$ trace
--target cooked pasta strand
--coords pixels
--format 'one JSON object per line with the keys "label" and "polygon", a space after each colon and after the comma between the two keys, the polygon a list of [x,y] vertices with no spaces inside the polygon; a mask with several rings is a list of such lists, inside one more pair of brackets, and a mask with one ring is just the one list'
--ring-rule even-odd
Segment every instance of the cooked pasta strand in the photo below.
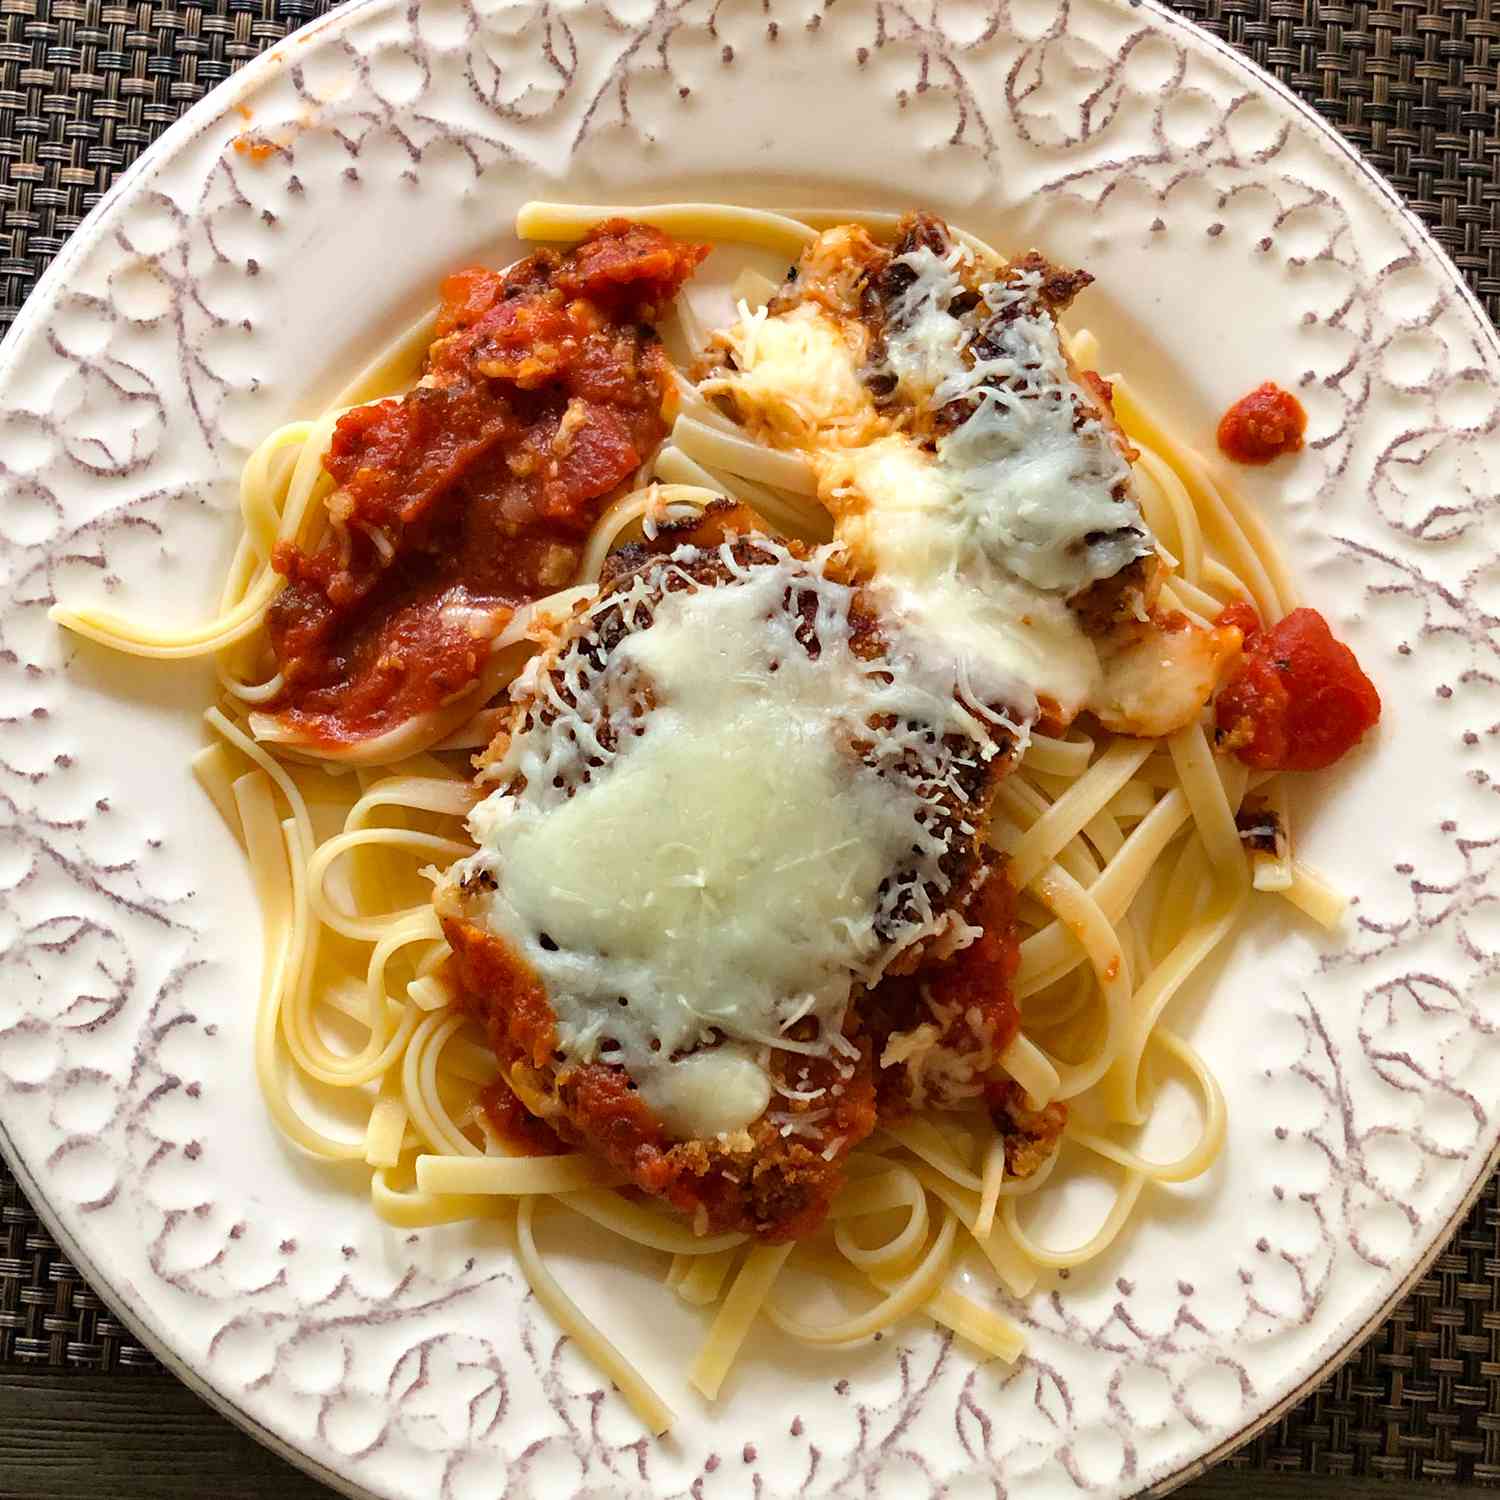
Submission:
{"label": "cooked pasta strand", "polygon": [[690,1383],[710,1401],[717,1398],[723,1382],[756,1316],[761,1312],[770,1289],[785,1263],[792,1245],[757,1245],[749,1251],[723,1302],[689,1374]]}
{"label": "cooked pasta strand", "polygon": [[662,1436],[675,1420],[672,1412],[619,1349],[586,1317],[553,1277],[535,1243],[534,1226],[537,1198],[528,1195],[520,1199],[517,1217],[517,1245],[520,1264],[537,1298],[557,1322],[611,1381],[616,1385],[652,1435]]}

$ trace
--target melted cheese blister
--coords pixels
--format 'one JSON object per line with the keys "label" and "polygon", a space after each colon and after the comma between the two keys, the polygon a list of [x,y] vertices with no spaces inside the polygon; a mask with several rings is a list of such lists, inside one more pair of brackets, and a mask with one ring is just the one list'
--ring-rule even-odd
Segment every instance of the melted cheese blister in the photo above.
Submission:
{"label": "melted cheese blister", "polygon": [[[525,789],[503,788],[482,801],[469,820],[480,851],[453,872],[461,884],[482,870],[492,881],[475,914],[539,975],[558,1021],[558,1047],[571,1058],[624,1064],[655,1115],[678,1136],[705,1138],[736,1131],[763,1114],[771,1094],[765,1058],[795,1020],[811,1016],[819,1025],[818,1053],[835,1048],[853,980],[874,981],[899,949],[943,927],[928,891],[943,891],[945,842],[932,832],[930,788],[952,774],[952,753],[936,735],[909,727],[922,719],[950,730],[958,707],[903,675],[897,687],[850,651],[849,590],[770,543],[756,542],[774,561],[735,568],[730,581],[704,588],[677,570],[671,591],[648,604],[641,578],[634,593],[600,602],[637,626],[596,670],[574,670],[567,680],[573,706],[538,681],[531,690],[561,712],[548,723],[538,715],[512,739],[500,775],[525,774]],[[816,660],[796,637],[807,630],[788,593],[815,600]],[[904,727],[877,734],[868,721],[882,712],[900,713]],[[597,736],[605,712],[618,737],[612,751]],[[920,766],[929,779],[881,773],[899,764]],[[637,708],[644,685],[654,706]],[[874,741],[862,757],[852,745]]]}

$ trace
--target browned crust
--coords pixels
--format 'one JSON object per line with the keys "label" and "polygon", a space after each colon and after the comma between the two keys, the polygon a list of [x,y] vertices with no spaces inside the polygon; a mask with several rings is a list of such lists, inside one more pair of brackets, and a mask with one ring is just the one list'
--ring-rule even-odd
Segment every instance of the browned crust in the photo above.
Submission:
{"label": "browned crust", "polygon": [[1159,591],[1163,576],[1161,559],[1153,553],[1135,559],[1110,577],[1097,580],[1067,600],[1085,634],[1097,639],[1109,636],[1150,612]]}
{"label": "browned crust", "polygon": [[997,1089],[991,1096],[992,1116],[1005,1142],[1007,1174],[1018,1178],[1029,1177],[1057,1151],[1068,1116],[1067,1104],[1053,1101],[1039,1110],[1030,1108],[1023,1088],[1011,1081]]}

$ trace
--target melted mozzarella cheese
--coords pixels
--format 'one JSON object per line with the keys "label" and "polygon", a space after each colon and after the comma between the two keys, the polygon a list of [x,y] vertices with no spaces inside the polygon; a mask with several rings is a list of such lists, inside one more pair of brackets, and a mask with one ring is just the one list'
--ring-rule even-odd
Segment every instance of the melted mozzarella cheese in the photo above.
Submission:
{"label": "melted mozzarella cheese", "polygon": [[[947,889],[940,862],[946,850],[922,792],[948,770],[942,740],[914,731],[914,718],[946,725],[955,708],[850,651],[849,591],[782,552],[775,563],[744,567],[719,587],[699,587],[682,571],[656,603],[601,600],[637,625],[599,669],[574,670],[564,697],[533,685],[557,716],[535,715],[512,741],[498,772],[527,779],[489,795],[469,819],[480,851],[453,872],[457,882],[488,872],[478,914],[542,979],[558,1023],[558,1045],[569,1057],[623,1064],[657,1117],[681,1137],[706,1138],[739,1130],[765,1112],[771,1089],[763,1061],[794,1021],[813,1017],[824,1054],[835,1045],[854,978],[873,982],[900,948],[943,927],[927,892]],[[816,659],[805,648],[807,626],[797,607],[815,599]],[[928,783],[881,771],[914,762],[929,771]],[[871,730],[873,716],[894,713],[904,722],[889,731]],[[598,728],[608,718],[615,748],[600,745]],[[880,742],[860,756],[854,742]]]}
{"label": "melted mozzarella cheese", "polygon": [[889,617],[904,621],[909,634],[935,648],[953,664],[954,681],[969,701],[1008,703],[1030,716],[1041,694],[1072,716],[1090,696],[1101,673],[1097,652],[1062,599],[1039,590],[1014,577],[954,507],[953,492],[937,460],[905,435],[895,434],[863,448],[827,455],[825,472],[846,503],[862,500],[862,507],[847,514],[838,528],[854,553],[874,573],[873,589]]}
{"label": "melted mozzarella cheese", "polygon": [[[985,284],[981,295],[988,318],[979,326],[948,311],[962,284],[958,269],[970,259],[962,246],[940,256],[925,246],[894,261],[916,277],[890,310],[886,336],[888,362],[903,386],[921,391],[934,410],[964,399],[975,403],[971,414],[937,443],[937,458],[957,524],[969,531],[979,550],[1037,589],[1072,594],[1116,572],[1151,547],[1135,502],[1116,498],[1116,490],[1131,477],[1118,445],[1071,374],[1055,320],[1036,302],[1040,273],[1019,271],[1012,280]],[[982,349],[970,363],[962,355],[981,332]]]}
{"label": "melted mozzarella cheese", "polygon": [[868,336],[862,325],[836,320],[814,303],[802,303],[772,318],[763,308],[753,314],[741,303],[739,320],[721,336],[733,357],[738,372],[724,378],[701,383],[706,394],[728,393],[746,415],[768,428],[768,436],[780,446],[809,447],[836,435],[845,442],[862,442],[878,423],[873,400],[859,373],[865,361]]}
{"label": "melted mozzarella cheese", "polygon": [[1193,719],[1211,698],[1222,669],[1239,648],[1235,630],[1186,626],[1180,629],[1144,631],[1111,650],[1105,658],[1102,683],[1091,705],[1102,723],[1112,732],[1141,737],[1165,737]]}
{"label": "melted mozzarella cheese", "polygon": [[1048,398],[1004,404],[986,389],[974,414],[937,444],[939,466],[953,494],[952,508],[975,550],[1039,590],[1067,596],[1117,572],[1142,552],[1145,533],[1138,510],[1113,498],[1112,488],[1129,474],[1111,442],[1085,442],[1086,431],[1075,431],[1070,405]]}
{"label": "melted mozzarella cheese", "polygon": [[[924,246],[895,260],[915,277],[890,308],[885,331],[886,368],[908,399],[938,409],[963,399],[971,414],[929,449],[881,416],[855,423],[844,415],[861,372],[857,351],[825,310],[806,304],[729,332],[740,370],[704,388],[725,390],[773,441],[802,448],[819,476],[821,497],[839,521],[838,534],[872,573],[894,612],[927,641],[938,641],[954,665],[956,679],[986,701],[1007,701],[1028,715],[1044,697],[1069,718],[1084,706],[1100,681],[1099,655],[1065,600],[1152,550],[1152,540],[1135,502],[1114,497],[1130,474],[1116,441],[1070,374],[1055,321],[1037,301],[1039,273],[1027,271],[982,288],[983,355],[965,359],[976,325],[950,313],[969,253],[959,245],[941,256]],[[797,365],[804,334],[765,336],[780,322],[820,328],[818,364],[812,374]],[[825,423],[805,389],[814,384],[842,394],[828,406],[840,416]],[[803,416],[796,435],[775,415],[787,391]]]}
{"label": "melted mozzarella cheese", "polygon": [[938,443],[939,462],[952,477],[962,511],[990,554],[1004,554],[1008,569],[1037,588],[1072,595],[1152,550],[1152,542],[1134,499],[1115,497],[1131,476],[1116,439],[1071,375],[1055,320],[1034,301],[1040,273],[1027,271],[1008,283],[992,283],[983,288],[984,305],[996,315],[983,331],[985,353],[967,370],[940,383],[933,397],[934,405],[976,396],[974,412]]}

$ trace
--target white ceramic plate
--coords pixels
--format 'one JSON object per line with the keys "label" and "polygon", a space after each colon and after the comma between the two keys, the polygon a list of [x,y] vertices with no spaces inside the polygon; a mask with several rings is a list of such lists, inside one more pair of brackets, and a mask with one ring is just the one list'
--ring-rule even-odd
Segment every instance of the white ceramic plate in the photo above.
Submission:
{"label": "white ceramic plate", "polygon": [[[948,0],[918,7],[864,0],[670,0],[575,4],[368,0],[294,36],[202,103],[128,174],[43,279],[0,357],[0,1140],[77,1264],[173,1366],[241,1422],[349,1492],[425,1497],[860,1496],[1121,1495],[1183,1475],[1303,1388],[1400,1293],[1482,1180],[1497,1139],[1500,801],[1490,775],[1499,715],[1496,339],[1453,271],[1386,189],[1307,111],[1210,39],[1155,8],[1089,0]],[[1387,710],[1376,744],[1303,800],[1304,851],[1359,900],[1334,940],[1270,903],[1176,1011],[1227,1087],[1233,1120],[1225,1158],[1204,1182],[1152,1194],[1134,1232],[1110,1255],[1024,1305],[1029,1352],[1017,1367],[982,1366],[923,1326],[859,1351],[815,1354],[756,1337],[719,1408],[702,1405],[681,1378],[701,1324],[643,1268],[588,1240],[556,1248],[577,1296],[644,1365],[681,1417],[671,1440],[652,1444],[528,1298],[500,1234],[467,1226],[406,1236],[375,1221],[358,1180],[299,1158],[275,1137],[253,1085],[250,1038],[259,949],[256,910],[235,850],[186,771],[210,679],[194,667],[142,667],[63,637],[46,619],[55,594],[181,621],[208,613],[233,533],[236,474],[249,445],[277,423],[310,410],[458,264],[511,259],[513,210],[529,196],[623,202],[697,195],[769,205],[936,209],[1007,247],[1035,246],[1098,275],[1081,309],[1107,351],[1206,443],[1214,414],[1264,377],[1294,387],[1310,413],[1309,448],[1293,463],[1247,477],[1314,597],[1380,684]]]}

